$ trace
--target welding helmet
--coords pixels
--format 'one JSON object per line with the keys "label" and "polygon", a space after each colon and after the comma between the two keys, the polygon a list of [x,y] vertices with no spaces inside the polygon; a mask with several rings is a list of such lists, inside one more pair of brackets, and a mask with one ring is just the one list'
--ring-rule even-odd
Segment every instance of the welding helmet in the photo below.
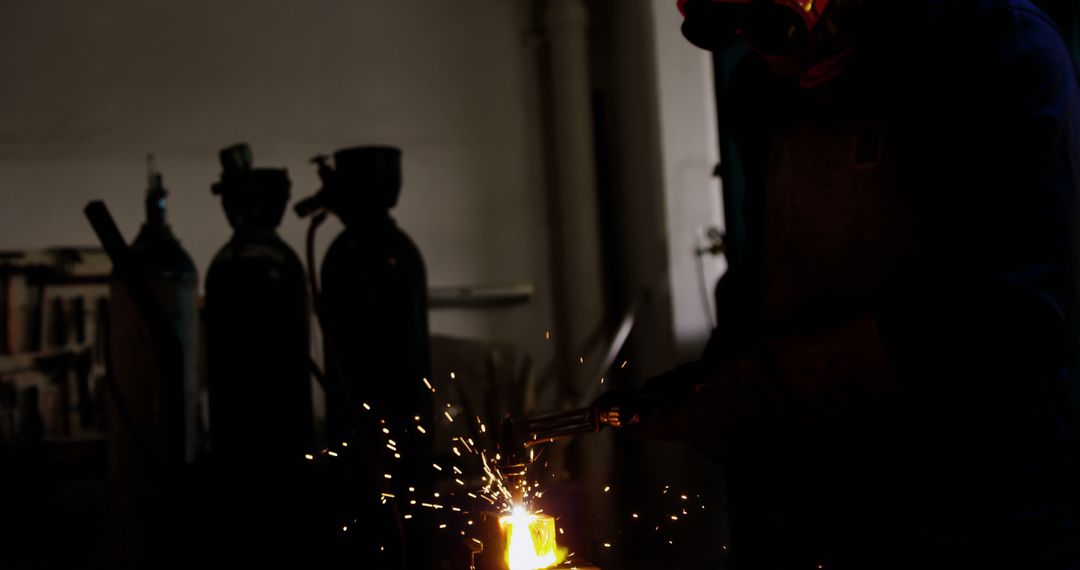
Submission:
{"label": "welding helmet", "polygon": [[789,54],[805,42],[809,34],[817,29],[831,0],[677,0],[677,4],[685,19],[682,28],[683,35],[693,44],[707,50],[721,50],[737,37],[742,37],[755,49],[761,53],[781,56]]}

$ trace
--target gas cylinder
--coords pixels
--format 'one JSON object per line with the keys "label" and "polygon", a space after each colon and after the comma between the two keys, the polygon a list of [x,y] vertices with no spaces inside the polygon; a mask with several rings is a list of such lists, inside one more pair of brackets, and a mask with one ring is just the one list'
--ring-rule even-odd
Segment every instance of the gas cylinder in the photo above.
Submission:
{"label": "gas cylinder", "polygon": [[286,169],[252,168],[251,150],[245,143],[221,150],[222,179],[212,186],[213,193],[220,196],[228,220],[235,233],[216,255],[206,277],[204,306],[211,451],[216,461],[252,466],[300,460],[312,445],[313,427],[309,351],[309,303],[303,267],[295,252],[276,233],[289,199],[290,182]]}
{"label": "gas cylinder", "polygon": [[[423,380],[430,376],[430,365],[426,276],[423,258],[413,241],[397,225],[389,211],[397,204],[401,188],[401,152],[393,147],[369,146],[344,149],[334,154],[334,168],[321,168],[327,207],[343,221],[345,228],[329,246],[321,267],[320,313],[327,338],[327,369],[345,381],[356,406],[367,402],[392,430],[402,432],[417,424],[430,425],[433,399]],[[349,435],[345,395],[328,395],[327,410],[328,433],[331,441]]]}
{"label": "gas cylinder", "polygon": [[[162,506],[170,490],[170,477],[176,476],[177,457],[182,464],[194,461],[197,449],[197,273],[192,260],[173,234],[166,220],[166,190],[152,156],[148,158],[148,186],[145,199],[146,220],[130,248],[130,262],[144,277],[174,328],[181,345],[180,362],[168,365],[181,367],[182,386],[165,386],[153,347],[149,328],[122,284],[115,278],[110,288],[109,333],[110,373],[114,379],[116,392],[110,400],[109,429],[109,476],[110,489],[109,542],[110,558],[121,564],[133,563],[144,564],[161,554],[155,552],[162,538],[165,514]],[[182,410],[182,420],[176,417],[168,410]]]}
{"label": "gas cylinder", "polygon": [[[387,489],[402,497],[413,491],[419,496],[430,496],[436,486],[430,431],[433,415],[425,264],[416,245],[398,226],[389,211],[397,204],[401,189],[401,150],[384,146],[365,146],[342,149],[334,154],[332,167],[328,157],[316,157],[323,189],[295,206],[301,216],[324,208],[343,221],[344,229],[331,243],[321,264],[321,286],[316,302],[325,346],[327,431],[328,445],[335,446],[350,440],[372,447],[356,458],[357,475],[352,478],[362,495],[376,496],[376,489]],[[404,529],[404,542],[398,545],[395,537],[368,537],[386,545],[388,559],[401,559],[409,569],[437,567],[435,523],[408,524],[399,519],[394,525]],[[372,500],[366,506],[358,504],[356,517],[381,522],[389,511]],[[369,444],[384,437],[392,439],[400,452],[382,462],[375,457],[384,449]],[[353,439],[355,429],[371,430]],[[426,513],[413,513],[415,523]]]}

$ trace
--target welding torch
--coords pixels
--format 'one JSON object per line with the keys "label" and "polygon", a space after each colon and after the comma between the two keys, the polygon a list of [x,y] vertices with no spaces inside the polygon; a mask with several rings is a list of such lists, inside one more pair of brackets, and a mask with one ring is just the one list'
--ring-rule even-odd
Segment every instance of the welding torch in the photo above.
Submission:
{"label": "welding torch", "polygon": [[[615,389],[600,396],[601,384],[594,384],[583,394],[577,406],[573,410],[519,418],[508,417],[503,422],[501,432],[501,447],[506,456],[498,467],[503,476],[515,477],[523,474],[528,465],[522,456],[535,446],[582,434],[599,432],[605,426],[617,428],[636,425],[654,409],[658,399],[646,391],[627,389]],[[639,294],[630,305],[608,346],[597,372],[597,376],[603,375],[611,367],[633,328],[636,313],[644,298]]]}
{"label": "welding torch", "polygon": [[661,403],[661,398],[644,390],[624,389],[616,389],[605,394],[588,406],[572,410],[522,418],[507,418],[503,423],[504,442],[517,442],[525,451],[538,445],[583,434],[599,432],[604,427],[620,428],[637,425],[650,415],[652,410],[658,409]]}

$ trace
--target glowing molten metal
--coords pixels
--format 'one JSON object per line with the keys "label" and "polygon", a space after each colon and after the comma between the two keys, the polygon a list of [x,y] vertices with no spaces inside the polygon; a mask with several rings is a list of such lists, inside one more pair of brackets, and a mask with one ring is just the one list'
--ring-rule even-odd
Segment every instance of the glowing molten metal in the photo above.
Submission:
{"label": "glowing molten metal", "polygon": [[532,514],[520,506],[514,506],[510,515],[499,518],[500,526],[504,528],[506,537],[506,559],[509,570],[536,570],[546,568],[557,563],[555,531],[555,522],[552,516]]}

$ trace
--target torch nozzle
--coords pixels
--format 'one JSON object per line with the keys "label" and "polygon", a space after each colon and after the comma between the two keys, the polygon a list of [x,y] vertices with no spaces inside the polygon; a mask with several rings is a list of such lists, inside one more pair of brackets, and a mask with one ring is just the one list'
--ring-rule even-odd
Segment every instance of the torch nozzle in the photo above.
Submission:
{"label": "torch nozzle", "polygon": [[525,436],[523,441],[524,447],[528,448],[543,443],[580,434],[598,432],[602,426],[599,411],[593,406],[569,411],[535,416],[521,420],[518,432]]}

